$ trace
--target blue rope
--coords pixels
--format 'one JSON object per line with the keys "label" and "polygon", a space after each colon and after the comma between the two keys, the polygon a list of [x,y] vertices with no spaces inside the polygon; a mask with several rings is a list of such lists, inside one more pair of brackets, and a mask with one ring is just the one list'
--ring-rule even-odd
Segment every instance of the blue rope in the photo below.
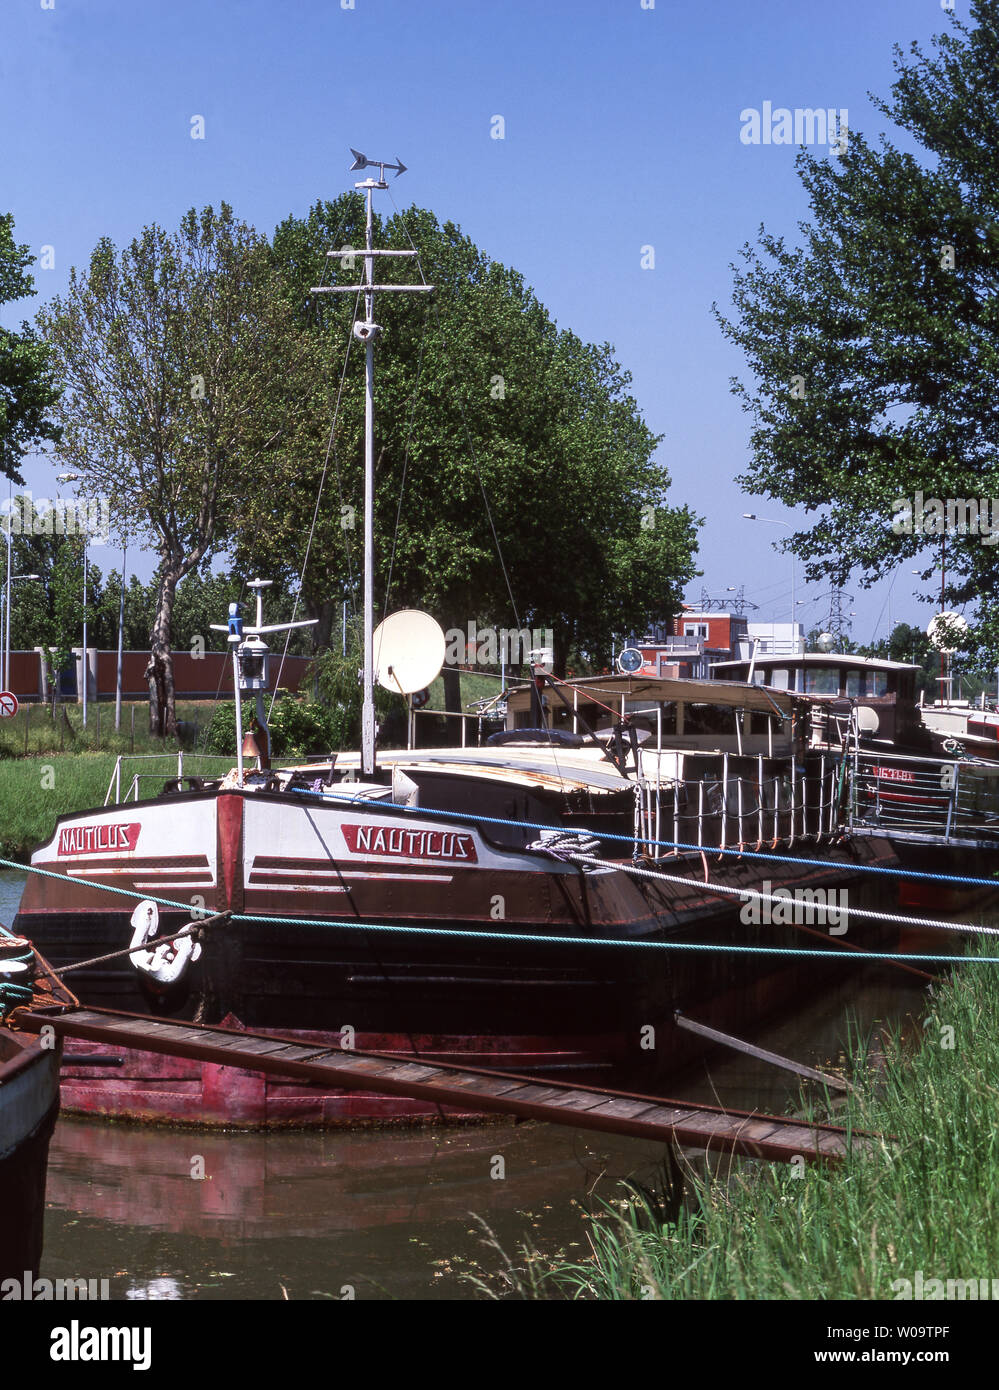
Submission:
{"label": "blue rope", "polygon": [[[763,860],[778,863],[830,868],[830,860],[808,858],[669,840],[646,839],[589,829],[576,830],[547,823],[536,823],[481,816],[468,813],[391,803],[394,809],[414,816],[440,816],[472,823],[545,831],[558,830],[563,833],[593,836],[603,840],[701,852],[712,855],[723,854],[742,859]],[[836,860],[835,867],[847,868],[852,872],[880,874],[908,879],[930,880],[944,884],[983,886],[999,890],[999,878],[988,879],[937,874],[927,872],[851,863],[845,865]],[[326,801],[334,800],[371,809],[385,805],[361,796],[329,796],[311,789],[297,787],[292,790],[296,795],[317,797]]]}
{"label": "blue rope", "polygon": [[933,963],[953,963],[967,960],[999,964],[999,957],[908,954],[885,952],[837,951],[829,949],[782,947],[756,947],[733,944],[692,943],[591,937],[580,937],[380,924],[354,920],[287,918],[247,914],[233,914],[232,920],[246,922],[252,925],[267,924],[316,927],[333,927],[362,931],[393,932],[409,934],[560,945],[629,947],[656,950],[681,950],[742,953],[796,957],[800,956],[859,961],[870,960],[909,961]]}
{"label": "blue rope", "polygon": [[[352,920],[289,918],[248,914],[232,914],[232,921],[244,921],[251,925],[267,924],[346,929],[404,934],[565,945],[632,947],[659,950],[688,950],[788,956],[821,957],[830,959],[906,961],[930,963],[951,963],[968,960],[999,964],[999,958],[864,952],[842,952],[829,949],[787,948],[660,941],[638,941],[630,939],[576,937],[522,933],[393,925]],[[190,904],[152,896],[112,885],[90,885],[106,892],[183,911],[196,920],[202,910],[192,909]],[[0,866],[37,874],[65,882],[67,875],[0,858]],[[551,825],[530,826],[523,822],[499,821],[495,818],[455,817],[466,820],[480,819],[487,822],[551,830]],[[421,814],[435,814],[418,808],[400,808]],[[789,859],[781,862],[804,863],[810,861]],[[365,801],[359,797],[342,799],[359,802]]]}
{"label": "blue rope", "polygon": [[[0,964],[0,1019],[4,1018],[16,1007],[21,1004],[30,1003],[33,997],[33,986],[4,979],[2,972],[2,964],[12,962],[24,965],[31,965],[34,961],[34,954],[30,950],[25,954],[7,957]],[[12,934],[5,931],[4,935],[13,940]]]}

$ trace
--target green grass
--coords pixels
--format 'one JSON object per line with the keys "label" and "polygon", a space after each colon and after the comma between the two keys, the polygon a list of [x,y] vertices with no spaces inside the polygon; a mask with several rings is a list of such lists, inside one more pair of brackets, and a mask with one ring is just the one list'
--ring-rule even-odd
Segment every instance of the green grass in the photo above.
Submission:
{"label": "green grass", "polygon": [[[478,699],[496,697],[503,688],[497,675],[475,673],[462,670],[460,674],[460,684],[462,708],[466,709],[469,703]],[[437,711],[444,711],[444,692],[442,676],[438,676],[429,687],[429,700],[426,708]]]}
{"label": "green grass", "polygon": [[[51,704],[22,704],[15,718],[0,721],[0,758],[19,757],[43,753],[97,751],[138,754],[176,749],[177,739],[161,739],[149,733],[148,702],[123,703],[120,730],[116,732],[114,726],[114,702],[101,702],[88,705],[88,724],[85,730],[82,723],[82,704],[66,703],[57,705],[54,718]],[[177,718],[203,730],[210,721],[216,703],[212,701],[178,701]]]}
{"label": "green grass", "polygon": [[[102,806],[115,768],[115,753],[75,753],[0,760],[0,806],[3,812],[0,828],[0,857],[26,862],[32,849],[50,837],[59,815]],[[142,800],[159,793],[166,779],[176,775],[177,755],[173,750],[141,764],[132,761],[123,768],[121,792],[127,799],[133,773],[140,770],[144,775],[138,786]],[[218,774],[226,769],[223,761],[201,759],[190,753],[184,753],[184,774]]]}
{"label": "green grass", "polygon": [[895,1035],[887,1070],[876,1079],[856,1071],[857,1092],[834,1118],[840,1123],[898,1137],[866,1154],[855,1148],[840,1168],[806,1166],[798,1177],[789,1165],[727,1160],[712,1176],[691,1166],[684,1172],[685,1200],[668,1215],[659,1199],[632,1189],[591,1215],[587,1231],[589,1255],[580,1261],[548,1260],[525,1246],[517,1263],[502,1255],[502,1266],[476,1284],[486,1293],[501,1290],[528,1298],[890,1300],[903,1291],[896,1280],[960,1280],[999,1276],[999,965],[957,965],[953,979],[933,988],[915,1053]]}
{"label": "green grass", "polygon": [[51,835],[58,815],[102,804],[114,768],[115,756],[108,754],[83,754],[72,756],[8,759],[0,763],[0,804],[3,808],[0,848],[5,859],[25,859],[30,849]]}

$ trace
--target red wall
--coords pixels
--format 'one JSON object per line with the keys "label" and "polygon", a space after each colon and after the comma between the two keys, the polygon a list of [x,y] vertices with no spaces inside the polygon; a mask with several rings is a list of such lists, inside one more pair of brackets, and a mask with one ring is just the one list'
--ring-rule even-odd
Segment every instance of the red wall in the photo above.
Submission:
{"label": "red wall", "polygon": [[38,697],[41,689],[40,678],[40,659],[37,653],[12,651],[10,658],[10,688],[20,697]]}
{"label": "red wall", "polygon": [[[232,662],[228,653],[208,652],[201,658],[195,658],[188,652],[174,652],[173,659],[176,693],[179,698],[214,698],[217,694],[232,697]],[[39,656],[36,652],[11,652],[11,681],[14,692],[20,696],[37,697],[40,690]],[[148,652],[125,651],[123,655],[123,697],[127,699],[146,698],[149,691],[144,674],[149,658]],[[113,651],[94,652],[98,698],[113,698],[116,690],[117,653]],[[284,660],[280,683],[282,688],[297,691],[301,685],[304,693],[311,693],[307,674],[312,664],[309,658],[289,657]],[[276,681],[281,654],[272,654],[270,668],[272,681]]]}

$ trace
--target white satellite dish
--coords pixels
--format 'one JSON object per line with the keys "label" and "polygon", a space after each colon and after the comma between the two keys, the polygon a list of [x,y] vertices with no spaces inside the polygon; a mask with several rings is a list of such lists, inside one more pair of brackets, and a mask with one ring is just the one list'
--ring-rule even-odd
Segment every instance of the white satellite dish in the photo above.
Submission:
{"label": "white satellite dish", "polygon": [[933,616],[927,628],[927,635],[936,649],[944,654],[951,655],[962,649],[958,646],[952,645],[955,640],[959,640],[968,632],[968,623],[961,615],[953,611],[945,611]]}
{"label": "white satellite dish", "polygon": [[880,725],[880,720],[876,710],[868,706],[857,706],[854,715],[859,732],[872,735],[878,732]]}
{"label": "white satellite dish", "polygon": [[397,694],[410,694],[424,689],[437,677],[444,663],[446,645],[444,631],[430,615],[418,610],[401,610],[388,616],[375,630],[373,636],[373,664],[375,680],[384,688]]}
{"label": "white satellite dish", "polygon": [[829,653],[835,648],[835,638],[832,633],[825,631],[820,633],[816,640],[816,645],[822,653]]}

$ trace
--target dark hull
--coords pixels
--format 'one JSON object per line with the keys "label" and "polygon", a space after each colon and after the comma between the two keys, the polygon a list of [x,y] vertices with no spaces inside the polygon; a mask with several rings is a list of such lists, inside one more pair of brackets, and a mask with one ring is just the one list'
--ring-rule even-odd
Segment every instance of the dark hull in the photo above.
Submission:
{"label": "dark hull", "polygon": [[59,1049],[43,1049],[36,1041],[0,1030],[0,1280],[17,1279],[19,1286],[26,1272],[37,1277],[42,1253],[46,1178],[49,1143],[59,1110]]}
{"label": "dark hull", "polygon": [[[675,1027],[674,1011],[735,1034],[746,1033],[850,966],[838,960],[753,956],[723,949],[749,945],[821,948],[823,941],[787,925],[742,923],[740,899],[712,894],[711,883],[743,888],[786,887],[849,891],[851,905],[892,909],[896,880],[861,875],[850,852],[838,851],[823,867],[786,861],[773,869],[761,860],[694,856],[660,861],[660,871],[687,881],[652,885],[618,873],[572,878],[566,894],[583,891],[590,903],[603,902],[602,920],[510,924],[514,934],[574,937],[576,942],[504,940],[503,924],[470,917],[427,924],[465,935],[407,934],[278,923],[236,923],[204,941],[204,957],[190,971],[185,990],[158,999],[143,989],[137,972],[123,962],[91,967],[68,978],[84,1004],[275,1031],[335,1045],[352,1039],[359,1049],[408,1052],[431,1058],[656,1090],[703,1051],[704,1041]],[[162,1122],[266,1127],[448,1118],[431,1105],[368,1094],[319,1091],[232,1068],[126,1051],[121,1069],[74,1067],[70,1047],[63,1082],[64,1106],[74,1111]],[[56,966],[117,949],[129,936],[129,899],[111,899],[116,909],[74,913],[52,901],[48,882],[49,907],[22,913],[16,924]],[[585,945],[586,936],[723,947],[714,952]],[[857,919],[845,939],[877,948],[892,940],[889,932]],[[163,911],[161,931],[181,927],[187,917]],[[307,894],[296,908],[303,917],[322,909]],[[855,853],[861,862],[886,852],[872,845]],[[246,907],[262,913],[268,900],[257,896]],[[415,917],[396,917],[398,926],[413,926]],[[823,934],[825,944],[839,947],[837,935]],[[616,922],[626,901],[632,916]],[[77,1051],[102,1051],[89,1041]]]}

